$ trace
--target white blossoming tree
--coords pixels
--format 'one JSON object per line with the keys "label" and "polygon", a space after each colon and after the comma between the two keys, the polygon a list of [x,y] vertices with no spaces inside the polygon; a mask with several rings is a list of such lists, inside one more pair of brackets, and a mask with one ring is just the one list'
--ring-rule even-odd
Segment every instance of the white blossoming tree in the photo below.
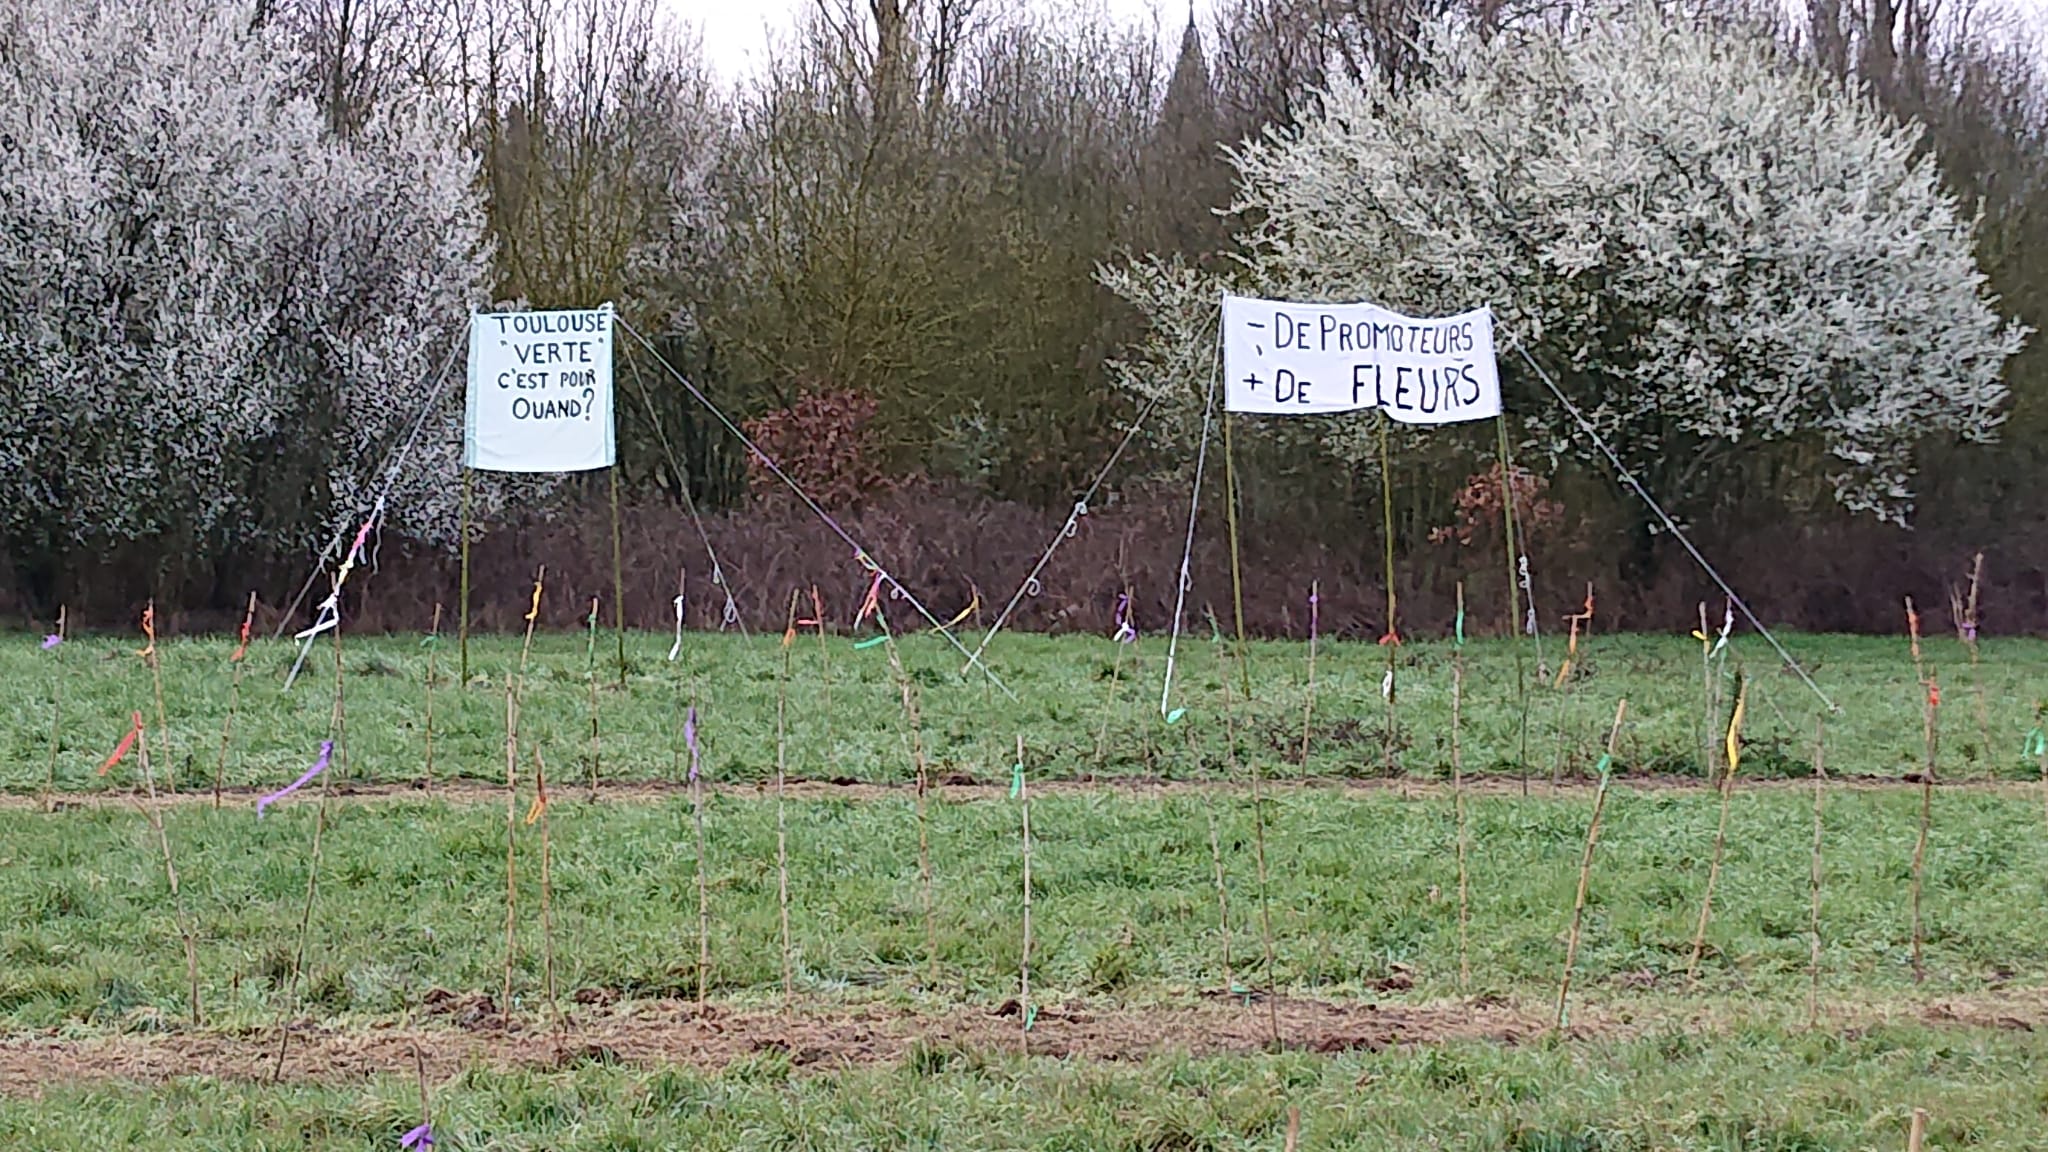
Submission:
{"label": "white blossoming tree", "polygon": [[[1302,125],[1249,143],[1237,153],[1241,259],[1230,288],[1307,301],[1368,299],[1418,315],[1493,306],[1510,409],[1531,445],[1552,454],[1599,458],[1519,355],[1524,346],[1652,489],[1695,514],[1713,506],[1739,473],[1754,482],[1768,460],[1771,491],[1901,520],[1910,510],[1914,447],[1925,437],[1992,438],[2008,397],[2000,373],[2029,332],[1999,316],[1973,256],[1975,220],[1948,194],[1910,129],[1741,28],[1706,26],[1644,4],[1488,38],[1440,29],[1428,49],[1429,79],[1395,88],[1367,83],[1334,87]],[[1218,283],[1166,265],[1146,262],[1104,272],[1106,282],[1150,316],[1153,333],[1119,375],[1126,387],[1146,395],[1207,386]],[[1326,444],[1351,461],[1368,459],[1373,416],[1317,422]]]}
{"label": "white blossoming tree", "polygon": [[[13,0],[0,6],[0,260],[0,476],[0,538],[30,593],[45,592],[66,558],[101,554],[138,540],[201,565],[248,543],[300,547],[347,512],[377,455],[404,434],[482,293],[487,255],[472,163],[456,144],[460,122],[421,107],[391,106],[346,144],[327,135],[316,108],[291,94],[294,60],[239,5],[187,0]],[[394,520],[428,536],[452,536],[460,365],[447,397],[427,425],[394,506]]]}

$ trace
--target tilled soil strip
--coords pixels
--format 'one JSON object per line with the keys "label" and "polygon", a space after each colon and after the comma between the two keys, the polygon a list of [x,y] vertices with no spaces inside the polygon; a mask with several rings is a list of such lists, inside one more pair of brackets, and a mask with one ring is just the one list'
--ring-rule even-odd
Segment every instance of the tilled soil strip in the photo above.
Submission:
{"label": "tilled soil strip", "polygon": [[[441,995],[430,996],[422,1010],[432,1023],[341,1028],[299,1023],[292,1030],[281,1079],[289,1083],[351,1083],[382,1074],[411,1076],[417,1051],[429,1076],[440,1081],[472,1067],[558,1069],[603,1065],[650,1068],[674,1064],[711,1072],[745,1059],[780,1053],[797,1069],[820,1072],[897,1063],[918,1043],[943,1052],[1018,1052],[1026,1047],[1014,1000],[994,1010],[963,1007],[932,1014],[889,1005],[782,1013],[665,1001],[575,1006],[559,1032],[540,1020],[502,1021],[487,996]],[[1068,1004],[1040,1007],[1027,1040],[1031,1055],[1125,1062],[1174,1052],[1200,1056],[1269,1049],[1276,1017],[1283,1048],[1329,1053],[1474,1040],[1513,1045],[1549,1029],[1548,1004],[1509,1004],[1494,998],[1416,1005],[1281,998],[1273,1003],[1214,992],[1191,1004],[1100,1009]],[[279,1034],[254,1028],[246,1032],[186,1031],[79,1038],[34,1033],[0,1039],[0,1096],[35,1097],[51,1086],[117,1082],[151,1085],[194,1076],[239,1083],[272,1080]],[[1939,1027],[2033,1032],[2048,1027],[2048,989],[2017,989],[2001,993],[1926,1001],[1831,1005],[1821,1021],[1824,1028],[1853,1031],[1882,1023],[1912,1022]],[[1738,1022],[1710,1005],[1588,1004],[1574,1012],[1571,1040],[1621,1038],[1672,1026],[1707,1034]]]}
{"label": "tilled soil strip", "polygon": [[[437,781],[430,789],[415,783],[342,783],[327,795],[343,802],[437,799],[453,803],[504,803],[503,785],[477,780]],[[1153,777],[1097,777],[1033,782],[1033,794],[1115,794],[1138,798],[1239,790],[1243,786],[1227,782],[1170,780]],[[1346,794],[1395,793],[1405,798],[1449,797],[1451,787],[1444,782],[1379,778],[1319,778],[1311,780],[1267,781],[1268,790]],[[791,780],[786,785],[790,799],[866,801],[914,796],[914,784],[879,784],[840,780]],[[0,809],[73,809],[134,802],[136,792],[110,790],[0,795]],[[651,803],[690,795],[687,783],[664,781],[621,781],[600,784],[595,796],[600,803]],[[1008,782],[988,782],[957,774],[937,780],[936,795],[957,802],[1002,800],[1008,796]],[[1935,786],[1942,791],[2037,796],[2044,792],[2042,783],[2006,781],[1943,781]],[[1830,776],[1829,791],[1879,791],[1920,787],[1918,776],[1898,777]],[[1711,791],[1700,779],[1680,776],[1618,777],[1618,786],[1645,791]],[[1526,789],[1531,797],[1591,794],[1595,780],[1565,780],[1558,783],[1531,782]],[[1511,777],[1480,777],[1467,780],[1467,791],[1481,795],[1521,795],[1525,786]],[[1736,791],[1805,791],[1813,787],[1809,779],[1738,780]],[[772,783],[705,785],[709,792],[737,797],[772,796]],[[223,805],[251,807],[264,790],[244,787],[223,790]],[[159,793],[165,804],[212,804],[211,791]],[[586,785],[556,786],[564,799],[587,800],[591,794]],[[317,803],[320,793],[311,791],[283,803]]]}
{"label": "tilled soil strip", "polygon": [[[285,1082],[352,1082],[379,1074],[412,1075],[416,1048],[430,1077],[443,1080],[472,1066],[562,1068],[594,1063],[646,1067],[677,1064],[711,1072],[748,1057],[782,1052],[794,1066],[823,1072],[900,1061],[916,1042],[939,1050],[1017,1052],[1025,1045],[1014,1002],[994,1011],[965,1009],[926,1015],[890,1007],[782,1014],[658,1002],[579,1010],[558,1033],[538,1019],[506,1026],[480,997],[438,1004],[440,1022],[419,1027],[381,1026],[348,1030],[300,1024],[290,1037],[283,1072]],[[272,1079],[279,1041],[274,1029],[238,1034],[202,1030],[85,1038],[32,1035],[0,1039],[0,1095],[33,1097],[52,1085],[115,1081],[151,1084],[192,1076],[250,1083]],[[1038,1009],[1028,1039],[1034,1055],[1129,1061],[1167,1052],[1206,1054],[1257,1051],[1269,1045],[1272,1029],[1264,1001],[1246,1005],[1233,996],[1192,1005],[1095,1011],[1049,1005]],[[1285,1046],[1327,1053],[1474,1038],[1513,1043],[1542,1029],[1541,1021],[1515,1008],[1491,1003],[1403,1006],[1282,999],[1274,1005]]]}

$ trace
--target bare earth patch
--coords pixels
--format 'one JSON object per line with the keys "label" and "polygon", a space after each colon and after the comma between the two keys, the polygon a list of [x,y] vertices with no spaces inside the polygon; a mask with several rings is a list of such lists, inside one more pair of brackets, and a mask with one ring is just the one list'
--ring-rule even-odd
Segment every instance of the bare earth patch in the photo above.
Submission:
{"label": "bare earth patch", "polygon": [[[379,1074],[412,1075],[416,1045],[430,1077],[446,1078],[472,1066],[556,1068],[590,1061],[644,1067],[679,1064],[711,1072],[746,1058],[781,1052],[795,1067],[822,1070],[899,1062],[915,1044],[952,1051],[1017,1051],[1024,1045],[1014,1004],[928,1015],[889,1006],[782,1014],[660,1002],[578,1009],[558,1033],[543,1022],[516,1022],[508,1029],[484,997],[445,997],[426,1006],[432,1024],[339,1029],[301,1023],[292,1029],[282,1072],[286,1081],[353,1082]],[[66,1039],[44,1034],[0,1039],[0,1095],[35,1096],[51,1085],[100,1081],[155,1083],[186,1077],[263,1082],[273,1078],[280,1038],[273,1029],[239,1034],[203,1031]],[[1100,1060],[1131,1060],[1173,1051],[1200,1055],[1261,1050],[1269,1045],[1272,1022],[1263,999],[1246,1004],[1235,998],[1187,1005],[1103,1010],[1049,1004],[1038,1011],[1028,1039],[1032,1054]],[[1402,1006],[1282,999],[1272,1004],[1286,1047],[1328,1052],[1474,1039],[1513,1043],[1540,1030],[1541,1021],[1512,1007],[1488,1003]]]}

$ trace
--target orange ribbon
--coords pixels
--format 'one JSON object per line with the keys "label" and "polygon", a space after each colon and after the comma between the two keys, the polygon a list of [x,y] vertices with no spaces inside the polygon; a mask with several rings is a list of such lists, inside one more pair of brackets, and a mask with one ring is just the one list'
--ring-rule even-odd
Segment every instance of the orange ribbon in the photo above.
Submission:
{"label": "orange ribbon", "polygon": [[119,742],[113,752],[103,763],[98,770],[98,775],[104,775],[127,755],[143,731],[143,720],[140,712],[136,711],[132,713],[130,729]]}
{"label": "orange ribbon", "polygon": [[250,642],[253,616],[253,602],[240,627],[238,635],[238,646],[231,657],[231,662],[238,663],[243,660]]}
{"label": "orange ribbon", "polygon": [[154,656],[156,649],[156,639],[153,600],[146,605],[141,618],[141,628],[148,641],[146,648],[137,651],[137,655],[147,658]]}

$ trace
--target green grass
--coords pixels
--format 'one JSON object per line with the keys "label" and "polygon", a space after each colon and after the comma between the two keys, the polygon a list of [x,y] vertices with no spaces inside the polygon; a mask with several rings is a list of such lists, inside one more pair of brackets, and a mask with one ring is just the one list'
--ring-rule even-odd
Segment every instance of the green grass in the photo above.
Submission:
{"label": "green grass", "polygon": [[[1804,788],[1739,790],[1701,983],[1682,980],[1718,812],[1712,791],[1622,783],[1609,797],[1575,985],[1598,1034],[1505,1045],[1453,1040],[1410,1049],[1087,1061],[929,1046],[904,1063],[822,1070],[767,1051],[715,1072],[584,1063],[552,1070],[478,1067],[434,1089],[442,1148],[1279,1148],[1287,1106],[1303,1109],[1302,1147],[1517,1152],[1902,1148],[1905,1106],[1934,1110],[1933,1148],[2033,1148],[2048,1116],[2048,1050],[2030,1033],[1917,1022],[1930,997],[2034,996],[2048,981],[2048,841],[2040,791],[2017,787],[1937,790],[1926,873],[1926,984],[1912,981],[1907,889],[1921,796],[1912,788],[1841,788],[1828,794],[1823,997],[1848,1014],[1804,1032],[1811,799]],[[1471,797],[1473,987],[1459,989],[1454,824],[1447,791],[1281,787],[1264,810],[1276,985],[1295,996],[1401,1005],[1488,993],[1537,1007],[1554,994],[1592,792],[1490,788]],[[878,1003],[928,1012],[988,1010],[1014,993],[1019,952],[1018,806],[986,789],[931,805],[940,980],[928,986],[911,793],[794,798],[788,808],[798,995],[821,1013]],[[1045,791],[1033,799],[1035,982],[1040,1000],[1100,1008],[1184,1005],[1223,980],[1207,827],[1214,816],[1228,873],[1237,977],[1262,983],[1253,817],[1241,767],[1231,789]],[[348,1030],[397,1023],[432,989],[497,995],[503,964],[505,813],[499,804],[401,795],[331,805],[296,1014]],[[1,809],[0,1033],[94,1039],[181,1029],[185,968],[158,846],[144,816],[125,801],[42,810],[20,799]],[[957,678],[958,659],[930,636],[906,641],[936,772],[1005,780],[1021,732],[1033,780],[1083,775],[1224,781],[1222,652],[1205,636],[1183,647],[1181,725],[1159,719],[1162,644],[1148,639],[1111,699],[1112,646],[1098,639],[1021,636],[999,641],[997,668],[1019,700]],[[562,995],[595,988],[633,1000],[694,994],[697,863],[689,802],[678,795],[586,804],[587,666],[580,636],[537,640],[521,728],[551,764],[555,938]],[[387,1148],[417,1120],[417,1089],[403,1068],[364,1084],[253,1085],[194,1077],[148,1087],[60,1084],[35,1101],[0,1097],[0,1147]],[[1699,647],[1687,638],[1601,637],[1590,642],[1571,690],[1531,686],[1529,757],[1522,761],[1514,650],[1499,642],[1470,645],[1462,742],[1468,771],[1540,778],[1589,770],[1619,697],[1630,700],[1619,760],[1624,774],[1699,774]],[[258,820],[245,797],[163,809],[197,944],[209,1029],[269,1029],[287,998],[318,789]],[[606,780],[679,780],[682,707],[698,703],[709,777],[744,786],[773,773],[777,639],[692,636],[683,661],[666,664],[667,638],[641,635],[625,689],[600,656]],[[94,637],[45,654],[21,637],[0,643],[0,671],[16,702],[0,720],[0,789],[30,795],[45,786],[53,689],[62,684],[61,791],[134,790],[133,765],[95,775],[133,710],[155,719],[151,675],[125,639]],[[1304,669],[1300,645],[1259,644],[1241,750],[1271,776],[1322,778],[1382,775],[1382,648],[1328,644],[1321,655],[1315,751],[1298,764]],[[714,998],[731,1005],[773,1004],[779,992],[773,800],[743,787],[713,794],[706,813]],[[791,695],[791,772],[802,777],[898,783],[913,771],[886,656],[833,639],[828,690],[814,640],[799,641]],[[1827,721],[1831,773],[1892,779],[1919,767],[1921,691],[1898,641],[1795,638],[1842,709]],[[2048,643],[1992,641],[1983,649],[1988,746],[1960,645],[1928,644],[1945,686],[1943,776],[2034,780],[2019,750],[2048,674]],[[425,653],[414,638],[346,639],[346,754],[334,776],[391,783],[419,778]],[[253,647],[227,781],[273,789],[301,773],[329,732],[333,650],[321,646],[291,694],[279,690],[292,648]],[[436,702],[436,775],[502,780],[504,677],[518,643],[495,637],[473,644],[474,683],[455,686],[447,647]],[[162,645],[172,770],[184,791],[210,784],[228,697],[225,643],[199,639]],[[1760,650],[1739,650],[1753,679],[1743,776],[1808,775],[1814,702]],[[1414,644],[1400,650],[1399,771],[1419,779],[1448,774],[1448,646]],[[518,1012],[541,1019],[536,829],[520,826]]]}
{"label": "green grass", "polygon": [[[1288,1107],[1301,1110],[1301,1148],[1467,1152],[1850,1152],[1903,1148],[1909,1105],[1930,1109],[1930,1149],[2037,1149],[2048,1114],[2043,1047],[2030,1037],[1882,1025],[1850,1037],[1743,1028],[1711,1044],[1676,1030],[1631,1040],[1502,1048],[1472,1044],[1324,1057],[1294,1054],[1095,1064],[953,1052],[898,1067],[806,1075],[773,1056],[732,1066],[720,1074],[587,1066],[559,1072],[470,1072],[439,1088],[435,1104],[440,1147],[450,1149],[959,1149],[1140,1152],[1281,1148]],[[109,1148],[390,1150],[418,1118],[417,1092],[406,1078],[381,1077],[365,1085],[260,1087],[192,1081],[143,1092],[102,1087],[60,1090],[39,1101],[0,1101],[0,1144],[72,1152]]]}
{"label": "green grass", "polygon": [[[829,1003],[869,997],[993,1004],[1013,992],[1018,955],[1017,808],[1001,801],[935,804],[930,825],[942,981],[927,990],[913,808],[901,795],[882,800],[793,802],[789,811],[795,947],[803,993]],[[320,893],[306,969],[312,1015],[339,1018],[397,1016],[429,988],[496,993],[503,959],[505,824],[502,806],[398,800],[336,805],[324,837]],[[182,1015],[185,973],[157,847],[142,816],[124,804],[45,815],[23,807],[0,813],[0,905],[24,911],[0,944],[0,1022],[15,1027],[147,1027]],[[1048,995],[1169,1001],[1220,984],[1223,960],[1206,827],[1207,794],[1050,793],[1034,802],[1036,977]],[[1277,983],[1300,994],[1355,998],[1404,968],[1422,999],[1456,994],[1456,881],[1448,800],[1312,790],[1270,800],[1267,844]],[[554,906],[562,985],[647,997],[694,995],[696,879],[688,802],[554,805]],[[288,805],[259,821],[246,809],[183,804],[164,816],[195,923],[208,1017],[225,1027],[268,1023],[296,941],[315,804]],[[2036,799],[1974,790],[1938,796],[1925,899],[1930,993],[2048,982],[2048,922],[2031,913],[2048,901],[2048,844]],[[1611,800],[1596,865],[1578,978],[1590,994],[1628,998],[1647,972],[1664,995],[1681,985],[1716,817],[1706,791],[1620,791]],[[1489,796],[1473,800],[1472,963],[1477,989],[1543,998],[1557,979],[1590,798]],[[1809,801],[1797,790],[1738,794],[1701,994],[1803,1003],[1807,958]],[[1896,789],[1847,791],[1830,802],[1826,989],[1858,1000],[1909,989],[1908,876],[1919,796]],[[779,989],[772,802],[720,796],[707,813],[715,995],[758,1002]],[[1240,975],[1260,976],[1250,803],[1224,796],[1218,804]],[[535,1010],[539,984],[535,830],[522,826],[520,1009]]]}
{"label": "green grass", "polygon": [[[926,742],[937,771],[1004,779],[1020,733],[1036,773],[1199,777],[1223,770],[1222,647],[1205,636],[1184,642],[1174,705],[1189,708],[1182,724],[1164,725],[1158,707],[1165,643],[1149,637],[1112,687],[1114,645],[1095,637],[1002,636],[991,649],[991,663],[1018,699],[958,675],[962,659],[935,636],[906,638],[905,660],[920,687]],[[1699,646],[1687,637],[1594,636],[1577,664],[1583,675],[1562,691],[1531,676],[1525,757],[1516,654],[1527,647],[1482,640],[1469,645],[1462,739],[1467,771],[1543,777],[1590,770],[1619,697],[1631,704],[1618,762],[1625,771],[1699,775],[1703,741]],[[599,643],[604,777],[635,780],[680,778],[681,709],[694,699],[702,714],[707,770],[717,779],[758,781],[772,772],[780,638],[692,633],[677,664],[665,662],[669,637],[629,636],[630,674],[624,689]],[[45,654],[26,636],[0,642],[0,675],[15,703],[0,720],[0,790],[32,793],[47,782],[53,692],[62,691],[62,746],[54,774],[60,790],[130,786],[129,778],[94,774],[136,710],[156,724],[152,677],[127,637],[92,636]],[[1315,739],[1307,764],[1298,763],[1305,696],[1304,645],[1274,642],[1251,645],[1254,702],[1242,712],[1246,747],[1272,775],[1381,776],[1386,710],[1379,694],[1386,650],[1367,644],[1326,643],[1319,658]],[[899,782],[913,773],[885,652],[830,639],[828,683],[814,638],[799,638],[790,693],[792,772],[812,777]],[[1989,639],[1974,673],[1960,643],[1931,639],[1927,659],[1944,685],[1942,774],[1957,778],[2035,778],[2041,768],[2020,753],[2048,685],[2048,642]],[[1922,754],[1919,689],[1903,640],[1797,636],[1789,640],[1842,710],[1829,718],[1828,766],[1835,774],[1893,776],[1917,770]],[[231,784],[276,786],[299,775],[328,733],[334,679],[332,649],[320,643],[290,694],[279,690],[297,650],[286,641],[252,647],[226,777]],[[345,640],[346,775],[355,780],[417,780],[423,766],[426,651],[414,637]],[[503,779],[504,682],[519,657],[517,638],[473,639],[470,685],[456,688],[453,643],[442,644],[435,724],[436,775]],[[161,644],[171,770],[181,789],[213,780],[229,698],[228,642],[202,639]],[[1734,661],[1753,677],[1743,772],[1752,776],[1805,776],[1810,770],[1816,701],[1755,637],[1736,641]],[[587,773],[588,666],[582,637],[550,634],[536,640],[523,703],[523,735],[542,746],[560,776]],[[1421,777],[1449,774],[1450,645],[1414,643],[1399,650],[1396,770]],[[1986,723],[1978,723],[1974,678],[1982,676]]]}

